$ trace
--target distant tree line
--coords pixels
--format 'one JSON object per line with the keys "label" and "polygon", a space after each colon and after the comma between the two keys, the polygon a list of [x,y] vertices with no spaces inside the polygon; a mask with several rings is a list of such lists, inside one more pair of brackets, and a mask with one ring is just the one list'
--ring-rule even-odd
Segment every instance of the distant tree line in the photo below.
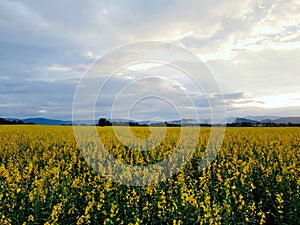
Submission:
{"label": "distant tree line", "polygon": [[[105,118],[100,118],[98,121],[97,126],[105,127],[106,126],[145,126],[165,127],[172,127],[191,126],[199,126],[210,127],[213,125],[209,124],[175,124],[164,121],[165,122],[153,122],[149,124],[135,122],[129,121],[130,122],[114,121],[112,122],[108,120]],[[222,126],[220,125],[214,125],[217,126]]]}
{"label": "distant tree line", "polygon": [[109,126],[147,126],[144,124],[140,124],[137,122],[120,122],[122,121],[118,122],[114,121],[115,122],[111,122],[105,118],[100,118],[98,121],[97,126],[102,126],[100,127]]}
{"label": "distant tree line", "polygon": [[244,122],[240,123],[227,123],[226,126],[229,127],[300,127],[300,124],[295,124],[288,122],[290,123],[271,123],[273,122],[268,123],[264,123],[258,122],[254,123],[250,122]]}
{"label": "distant tree line", "polygon": [[[100,118],[97,125],[102,127],[107,126],[153,126],[160,127],[164,126],[167,127],[196,126],[205,127],[209,127],[216,126],[223,127],[226,125],[218,124],[174,124],[167,122],[156,122],[148,124],[143,124],[136,122],[120,122],[122,121],[116,122],[117,121],[111,122],[105,118]],[[228,123],[227,122],[226,127],[300,127],[300,124],[286,123],[274,123],[270,122],[266,123],[258,122],[234,122],[232,123]]]}
{"label": "distant tree line", "polygon": [[120,122],[122,121],[118,122],[114,121],[113,123],[112,121],[112,126],[147,126],[144,124],[140,124],[137,122]]}
{"label": "distant tree line", "polygon": [[166,122],[158,122],[147,124],[135,122],[128,121],[130,122],[115,121],[111,122],[105,118],[100,118],[98,121],[97,126],[102,126],[100,127],[109,126],[157,126],[164,127],[162,126],[173,127],[177,127],[181,126],[177,124],[173,124]]}
{"label": "distant tree line", "polygon": [[0,118],[0,124],[9,124],[13,125],[14,124],[35,124],[33,123],[25,123],[21,120],[9,120],[2,118]]}

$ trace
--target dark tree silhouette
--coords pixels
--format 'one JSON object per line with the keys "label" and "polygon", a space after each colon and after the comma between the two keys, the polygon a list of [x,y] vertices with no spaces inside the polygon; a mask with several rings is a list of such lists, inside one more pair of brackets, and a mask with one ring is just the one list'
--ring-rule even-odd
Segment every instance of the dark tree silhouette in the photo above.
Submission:
{"label": "dark tree silhouette", "polygon": [[105,118],[100,118],[97,125],[100,126],[104,127],[105,126],[111,126],[112,125],[110,121]]}
{"label": "dark tree silhouette", "polygon": [[15,121],[17,120],[12,120],[12,121],[4,119],[5,118],[0,118],[0,124],[23,124],[25,123],[21,120]]}

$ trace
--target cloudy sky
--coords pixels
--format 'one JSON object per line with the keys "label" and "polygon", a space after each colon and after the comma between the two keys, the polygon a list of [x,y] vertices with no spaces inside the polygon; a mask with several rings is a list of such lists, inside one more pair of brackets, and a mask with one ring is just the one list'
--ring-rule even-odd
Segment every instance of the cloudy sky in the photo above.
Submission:
{"label": "cloudy sky", "polygon": [[[0,117],[16,117],[20,118],[39,117],[62,119],[72,119],[73,101],[76,89],[92,64],[101,63],[101,57],[120,46],[135,42],[148,41],[164,42],[187,50],[198,57],[206,65],[222,92],[209,91],[210,84],[203,83],[207,91],[197,89],[190,78],[177,68],[159,63],[143,63],[115,69],[117,70],[98,97],[96,103],[96,115],[111,117],[112,109],[115,117],[126,117],[130,111],[130,118],[142,120],[155,118],[172,119],[178,118],[178,110],[182,112],[181,117],[191,117],[194,112],[200,113],[200,117],[207,117],[211,108],[226,105],[227,116],[269,115],[278,116],[300,116],[300,4],[299,0],[274,1],[266,0],[235,0],[147,1],[39,1],[28,0],[24,1],[0,0]],[[95,83],[100,87],[106,81],[100,77]]]}

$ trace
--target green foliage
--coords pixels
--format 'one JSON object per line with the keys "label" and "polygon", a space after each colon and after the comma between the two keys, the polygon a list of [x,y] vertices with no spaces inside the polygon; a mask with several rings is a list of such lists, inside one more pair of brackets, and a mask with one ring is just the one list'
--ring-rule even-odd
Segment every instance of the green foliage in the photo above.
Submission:
{"label": "green foliage", "polygon": [[[300,148],[300,128],[228,128],[225,137],[223,145],[216,159],[203,172],[198,169],[210,132],[210,128],[201,129],[199,143],[192,158],[179,173],[154,185],[142,187],[135,187],[113,183],[94,171],[83,158],[74,139],[72,127],[38,126],[10,126],[0,127],[0,224],[267,224],[298,224],[300,216]],[[171,154],[178,143],[181,128],[168,128],[166,136],[160,144],[147,143],[156,147],[149,151],[136,151],[124,146],[114,135],[112,127],[98,127],[99,136],[104,144],[116,158],[131,165],[147,165],[163,160]],[[131,128],[137,138],[149,137],[149,127]],[[194,128],[185,128],[192,132]],[[135,145],[128,140],[128,144]]]}

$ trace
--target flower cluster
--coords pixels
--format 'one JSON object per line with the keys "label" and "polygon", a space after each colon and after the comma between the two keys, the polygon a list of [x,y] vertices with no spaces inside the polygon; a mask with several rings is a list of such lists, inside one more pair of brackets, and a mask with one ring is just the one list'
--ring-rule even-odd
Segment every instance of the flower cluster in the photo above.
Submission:
{"label": "flower cluster", "polygon": [[[300,128],[227,128],[223,144],[216,158],[203,170],[198,169],[210,136],[210,128],[200,128],[199,141],[191,158],[178,173],[160,181],[160,177],[154,172],[148,176],[157,177],[157,183],[147,186],[133,186],[117,184],[95,172],[91,167],[104,166],[97,164],[97,158],[102,157],[96,150],[95,143],[91,142],[87,149],[90,153],[90,159],[83,158],[74,138],[72,127],[52,126],[0,126],[0,224],[145,224],[293,224],[297,224],[300,216]],[[165,159],[175,150],[179,142],[188,149],[190,145],[190,139],[197,128],[167,128],[166,136],[159,143],[154,138],[147,141],[144,146],[133,142],[128,138],[124,144],[119,141],[111,127],[97,127],[99,136],[107,149],[117,159],[130,165],[143,166],[156,163]],[[137,138],[148,138],[150,131],[148,127],[132,127]],[[187,129],[189,136],[181,137],[181,129]],[[127,173],[124,178],[129,178],[142,175]],[[104,165],[111,171],[115,169],[114,165]],[[151,128],[151,132],[159,132],[162,128]],[[137,151],[144,148],[151,149],[147,151]],[[184,154],[185,148],[179,150]],[[170,171],[173,166],[170,161]]]}

